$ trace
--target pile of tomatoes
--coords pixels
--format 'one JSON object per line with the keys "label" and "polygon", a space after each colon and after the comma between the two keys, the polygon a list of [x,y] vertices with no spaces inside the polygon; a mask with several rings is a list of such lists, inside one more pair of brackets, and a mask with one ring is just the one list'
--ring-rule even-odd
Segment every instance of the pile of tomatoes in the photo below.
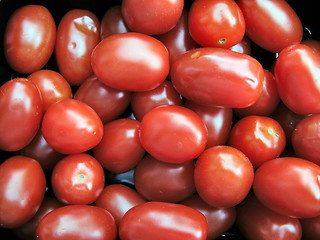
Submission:
{"label": "pile of tomatoes", "polygon": [[[184,0],[40,1],[1,1],[1,51],[0,82],[0,219],[1,239],[8,238],[49,240],[53,239],[156,240],[270,239],[311,240],[320,239],[320,39],[315,27],[319,29],[319,18],[307,9],[303,18],[299,14],[303,9],[295,1],[274,0]],[[313,27],[309,19],[318,19]]]}

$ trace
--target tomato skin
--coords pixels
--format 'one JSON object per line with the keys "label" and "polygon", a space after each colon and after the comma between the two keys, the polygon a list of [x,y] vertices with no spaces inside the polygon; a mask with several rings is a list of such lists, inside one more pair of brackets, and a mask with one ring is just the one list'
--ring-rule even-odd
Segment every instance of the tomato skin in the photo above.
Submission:
{"label": "tomato skin", "polygon": [[151,240],[149,239],[158,240],[164,240],[162,239],[171,240],[205,240],[207,236],[207,229],[208,227],[206,219],[200,212],[190,207],[179,204],[160,202],[147,202],[130,209],[123,217],[120,223],[119,230],[120,239],[125,240]]}
{"label": "tomato skin", "polygon": [[51,14],[46,7],[38,5],[26,5],[18,9],[11,15],[6,27],[4,39],[4,52],[7,61],[12,68],[19,73],[28,74],[41,69],[46,64],[53,53],[56,37],[56,27],[55,22]]}
{"label": "tomato skin", "polygon": [[309,40],[304,40],[300,43],[306,45],[310,47],[316,51],[316,52],[320,54],[320,41],[312,39],[307,39]]}
{"label": "tomato skin", "polygon": [[282,0],[272,0],[268,1],[252,0],[238,0],[237,2],[244,16],[246,24],[246,33],[253,42],[265,49],[272,52],[279,52],[286,47],[291,45],[301,43],[303,32],[303,28],[299,18],[295,12],[287,2]]}
{"label": "tomato skin", "polygon": [[168,51],[164,45],[158,40],[148,35],[134,32],[129,32],[127,33],[123,33],[115,34],[104,39],[96,46],[92,54],[92,60],[91,60],[94,73],[100,81],[107,85],[116,89],[131,91],[145,91],[153,89],[160,85],[164,81],[168,74],[169,70],[169,56]]}
{"label": "tomato skin", "polygon": [[79,85],[89,77],[92,75],[91,58],[92,51],[100,41],[100,24],[95,14],[87,10],[76,9],[72,9],[63,16],[57,28],[57,39],[55,49],[55,54],[58,67],[60,72],[71,85]]}
{"label": "tomato skin", "polygon": [[171,79],[174,86],[181,95],[194,102],[202,105],[206,105],[233,108],[241,108],[248,107],[255,103],[261,94],[263,85],[264,70],[259,62],[253,58],[245,54],[238,53],[228,49],[216,48],[197,48],[189,51],[179,57],[172,66],[171,73]]}
{"label": "tomato skin", "polygon": [[45,175],[39,163],[35,159],[17,155],[5,160],[0,166],[0,226],[4,228],[15,228],[21,226],[31,219],[37,212],[42,202],[46,188],[46,180]]}
{"label": "tomato skin", "polygon": [[297,45],[292,45],[282,50],[279,55],[276,61],[274,70],[277,88],[281,99],[286,105],[289,108],[295,113],[305,115],[320,112],[320,87],[318,86],[320,65],[320,55],[311,48],[302,44],[295,44]]}
{"label": "tomato skin", "polygon": [[117,231],[115,222],[111,214],[106,210],[99,207],[87,205],[68,205],[56,209],[46,215],[39,223],[36,231],[38,240],[66,240],[75,239],[98,240],[115,240],[117,235]]}
{"label": "tomato skin", "polygon": [[28,145],[36,134],[39,128],[43,114],[43,106],[40,94],[38,89],[30,80],[23,78],[16,78],[9,81],[2,85],[0,89],[0,149],[7,151],[16,151],[21,149]]}
{"label": "tomato skin", "polygon": [[302,227],[302,239],[307,240],[315,240],[320,238],[320,215],[313,218],[309,218],[299,219]]}
{"label": "tomato skin", "polygon": [[230,50],[240,53],[250,55],[251,53],[251,41],[248,37],[247,35],[244,35],[243,39],[237,44],[229,48]]}
{"label": "tomato skin", "polygon": [[259,201],[267,207],[280,214],[287,216],[299,218],[309,218],[317,216],[320,214],[320,188],[319,184],[320,170],[319,166],[306,160],[300,158],[286,157],[281,158],[277,158],[266,162],[256,170],[253,185],[253,189],[255,194]]}

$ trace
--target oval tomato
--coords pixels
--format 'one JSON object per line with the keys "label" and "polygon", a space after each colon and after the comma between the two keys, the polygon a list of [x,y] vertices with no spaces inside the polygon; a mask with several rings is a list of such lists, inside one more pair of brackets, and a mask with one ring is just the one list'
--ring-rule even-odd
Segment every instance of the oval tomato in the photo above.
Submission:
{"label": "oval tomato", "polygon": [[309,218],[299,219],[302,227],[302,239],[307,240],[315,240],[320,238],[320,215],[313,218]]}

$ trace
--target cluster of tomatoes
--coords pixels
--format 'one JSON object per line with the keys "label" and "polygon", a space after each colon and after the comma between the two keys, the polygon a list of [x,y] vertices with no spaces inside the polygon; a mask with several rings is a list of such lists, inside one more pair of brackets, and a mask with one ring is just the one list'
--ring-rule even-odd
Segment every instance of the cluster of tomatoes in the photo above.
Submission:
{"label": "cluster of tomatoes", "polygon": [[[13,11],[8,13],[3,33],[3,57],[5,64],[0,69],[11,72],[7,79],[1,79],[0,96],[0,227],[3,233],[23,239],[51,240],[55,239],[154,240],[272,239],[309,240],[320,239],[320,40],[313,38],[311,29],[305,26],[292,6],[284,0],[139,0],[105,1],[70,1],[63,3],[71,8],[52,11],[53,1],[34,1],[30,4],[10,5]],[[97,5],[102,15],[96,14]]]}

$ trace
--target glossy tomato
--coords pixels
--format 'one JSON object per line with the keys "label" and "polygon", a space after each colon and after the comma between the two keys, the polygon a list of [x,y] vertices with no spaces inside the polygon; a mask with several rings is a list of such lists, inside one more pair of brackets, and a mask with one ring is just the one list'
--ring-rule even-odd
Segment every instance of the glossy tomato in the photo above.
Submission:
{"label": "glossy tomato", "polygon": [[306,45],[310,47],[320,54],[320,41],[318,40],[310,39],[306,39],[308,40],[304,40],[300,43]]}
{"label": "glossy tomato", "polygon": [[252,43],[251,45],[251,40],[249,39],[247,35],[244,35],[243,39],[237,44],[229,48],[230,50],[241,53],[249,55],[251,54],[251,49],[252,47],[251,48]]}
{"label": "glossy tomato", "polygon": [[248,107],[255,103],[259,97],[262,91],[264,72],[260,63],[249,55],[238,53],[228,49],[216,48],[197,48],[189,51],[179,57],[172,66],[171,71],[171,79],[174,86],[181,95],[194,102],[202,105],[219,106],[233,108],[241,108]]}

